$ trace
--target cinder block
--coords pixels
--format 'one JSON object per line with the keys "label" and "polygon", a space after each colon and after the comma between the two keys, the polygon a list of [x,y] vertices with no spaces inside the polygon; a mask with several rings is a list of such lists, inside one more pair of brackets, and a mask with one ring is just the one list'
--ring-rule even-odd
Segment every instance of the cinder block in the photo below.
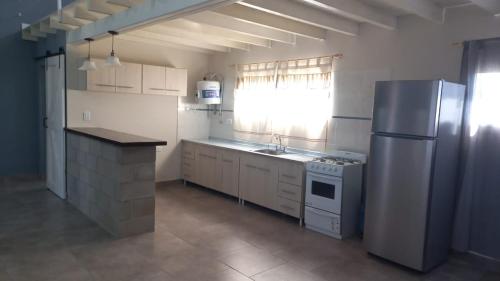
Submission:
{"label": "cinder block", "polygon": [[76,161],[77,157],[77,152],[78,150],[72,146],[68,145],[67,150],[67,160],[70,161]]}
{"label": "cinder block", "polygon": [[68,146],[70,146],[76,149],[79,149],[80,141],[79,136],[75,134],[71,133],[67,133],[67,138]]}
{"label": "cinder block", "polygon": [[95,156],[99,156],[101,153],[101,142],[97,140],[93,139],[90,139],[89,143],[90,145],[90,154],[94,155]]}
{"label": "cinder block", "polygon": [[115,162],[118,160],[119,156],[119,152],[120,148],[118,146],[107,143],[105,143],[101,142],[100,153],[101,157],[107,160],[113,161]]}
{"label": "cinder block", "polygon": [[151,162],[149,163],[139,164],[136,166],[135,175],[135,179],[142,181],[146,180],[147,181],[153,181],[154,183],[155,177],[155,171],[156,173],[155,166],[155,162]]}
{"label": "cinder block", "polygon": [[155,162],[156,158],[156,149],[153,145],[153,147],[126,147],[121,149],[121,152],[119,162],[123,164],[144,163]]}
{"label": "cinder block", "polygon": [[119,167],[116,163],[106,159],[102,158],[97,158],[97,173],[103,176],[109,177],[114,179],[118,179],[119,175]]}
{"label": "cinder block", "polygon": [[80,150],[78,150],[77,153],[76,161],[79,165],[84,166],[86,165],[86,153]]}
{"label": "cinder block", "polygon": [[81,181],[88,184],[90,183],[90,174],[88,170],[85,166],[79,166],[79,177],[80,181]]}
{"label": "cinder block", "polygon": [[131,219],[132,215],[132,206],[131,201],[123,201],[123,202],[115,200],[111,200],[111,209],[110,207],[111,216],[116,219],[114,220],[122,221]]}
{"label": "cinder block", "polygon": [[67,170],[68,174],[73,176],[77,178],[79,178],[80,174],[80,165],[75,161],[68,161],[67,164]]}
{"label": "cinder block", "polygon": [[91,171],[96,171],[97,169],[97,158],[96,156],[89,153],[87,153],[86,156],[85,166]]}
{"label": "cinder block", "polygon": [[88,153],[90,149],[90,139],[87,137],[80,136],[80,143],[79,148],[80,146],[80,151],[82,151],[86,153]]}
{"label": "cinder block", "polygon": [[100,184],[100,191],[114,198],[116,197],[115,194],[115,190],[118,190],[119,186],[119,184],[117,181],[110,177],[103,175],[102,174],[99,178]]}
{"label": "cinder block", "polygon": [[115,198],[120,201],[124,201],[143,198],[154,197],[155,191],[155,186],[154,182],[150,181],[146,181],[144,182],[135,182],[120,184],[115,191]]}
{"label": "cinder block", "polygon": [[89,185],[97,190],[101,190],[101,176],[94,171],[89,171]]}
{"label": "cinder block", "polygon": [[155,214],[155,199],[156,198],[152,197],[150,198],[146,198],[133,200],[131,201],[132,205],[132,218],[136,218]]}

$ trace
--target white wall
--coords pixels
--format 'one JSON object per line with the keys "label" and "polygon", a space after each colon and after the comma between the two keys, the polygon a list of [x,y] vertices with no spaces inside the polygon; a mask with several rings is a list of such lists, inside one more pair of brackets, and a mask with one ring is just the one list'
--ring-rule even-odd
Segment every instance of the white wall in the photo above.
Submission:
{"label": "white wall", "polygon": [[[115,40],[115,51],[122,61],[127,61],[147,64],[168,66],[188,69],[188,97],[181,97],[129,94],[101,93],[81,91],[68,91],[68,126],[72,127],[81,126],[96,126],[158,139],[166,140],[168,144],[157,153],[157,181],[165,181],[179,179],[181,163],[180,142],[181,138],[208,138],[210,125],[206,112],[182,110],[188,103],[190,107],[199,107],[191,104],[194,100],[195,83],[208,71],[209,54],[200,53],[119,40]],[[82,73],[76,70],[79,62],[79,58],[86,56],[87,45],[80,46],[68,46],[68,88],[78,89],[82,81]],[[104,58],[109,54],[111,44],[110,40],[101,40],[92,44],[92,56]],[[83,111],[91,111],[92,121],[83,121]]]}
{"label": "white wall", "polygon": [[[351,37],[330,32],[327,39],[323,42],[299,38],[295,46],[276,44],[271,49],[255,48],[248,52],[238,51],[212,56],[210,65],[211,71],[223,73],[226,78],[225,109],[233,109],[234,69],[230,65],[237,63],[246,63],[310,57],[341,53],[345,56],[335,64],[335,82],[336,88],[333,107],[333,115],[361,117],[371,117],[372,111],[374,81],[394,79],[434,79],[441,78],[458,82],[461,62],[462,48],[452,44],[466,40],[488,38],[500,36],[500,18],[496,18],[475,7],[449,9],[445,24],[435,24],[413,16],[400,17],[397,31],[389,31],[369,25],[362,25],[359,37]],[[371,121],[332,119],[329,126],[326,150],[341,149],[368,153]],[[234,138],[232,126],[223,121],[232,118],[232,113],[225,113],[223,119],[211,118],[211,135],[215,137]]]}

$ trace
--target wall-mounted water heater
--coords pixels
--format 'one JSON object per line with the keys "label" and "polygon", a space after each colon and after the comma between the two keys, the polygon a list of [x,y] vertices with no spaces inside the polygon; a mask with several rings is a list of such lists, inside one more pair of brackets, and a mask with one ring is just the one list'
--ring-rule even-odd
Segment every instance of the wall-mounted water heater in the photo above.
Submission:
{"label": "wall-mounted water heater", "polygon": [[198,103],[203,104],[221,104],[221,83],[218,81],[214,81],[205,80],[201,81],[197,81],[197,97]]}

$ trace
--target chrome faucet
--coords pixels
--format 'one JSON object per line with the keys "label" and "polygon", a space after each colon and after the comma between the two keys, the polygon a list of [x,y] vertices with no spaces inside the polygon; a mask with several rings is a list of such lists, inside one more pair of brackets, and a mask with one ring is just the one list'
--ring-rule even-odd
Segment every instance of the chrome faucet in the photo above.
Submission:
{"label": "chrome faucet", "polygon": [[274,137],[279,143],[279,147],[277,144],[276,147],[276,151],[280,150],[284,152],[285,152],[286,148],[286,147],[282,145],[282,136],[278,134],[275,134]]}

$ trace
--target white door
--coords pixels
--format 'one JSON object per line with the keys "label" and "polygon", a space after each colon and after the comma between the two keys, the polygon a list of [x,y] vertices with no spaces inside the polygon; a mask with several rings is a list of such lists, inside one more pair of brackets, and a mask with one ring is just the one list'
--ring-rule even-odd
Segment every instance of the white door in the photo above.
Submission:
{"label": "white door", "polygon": [[65,175],[65,136],[64,132],[65,122],[65,72],[64,55],[51,57],[46,60],[46,116],[44,123],[46,130],[46,175],[47,187],[58,196],[64,199],[66,198]]}

